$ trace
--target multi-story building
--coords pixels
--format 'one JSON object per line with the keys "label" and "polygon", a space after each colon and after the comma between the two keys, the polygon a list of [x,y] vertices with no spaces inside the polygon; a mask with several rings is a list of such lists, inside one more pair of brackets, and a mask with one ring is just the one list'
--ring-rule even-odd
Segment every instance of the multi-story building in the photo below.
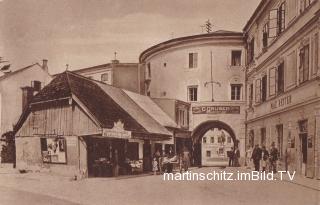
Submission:
{"label": "multi-story building", "polygon": [[173,39],[156,45],[144,51],[140,56],[140,62],[145,68],[145,80],[146,94],[152,98],[163,99],[174,99],[191,103],[191,114],[185,113],[187,119],[189,115],[189,130],[192,131],[191,137],[193,144],[193,156],[195,164],[210,165],[227,163],[226,151],[227,148],[223,142],[217,151],[215,149],[210,150],[210,156],[202,159],[201,154],[203,152],[201,146],[202,139],[206,132],[215,128],[230,135],[234,143],[240,145],[241,155],[244,156],[245,131],[244,120],[245,122],[244,101],[244,50],[243,35],[241,32],[217,31],[211,33],[184,37]]}
{"label": "multi-story building", "polygon": [[319,167],[320,161],[320,96],[319,81],[320,77],[319,54],[320,2],[316,0],[266,0],[261,2],[244,28],[247,51],[246,83],[247,95],[247,144],[252,146],[256,144],[265,145],[268,149],[273,141],[280,152],[280,164],[283,169],[294,170],[303,175],[313,178],[320,178],[320,171]]}
{"label": "multi-story building", "polygon": [[18,120],[22,112],[26,107],[33,96],[35,94],[40,91],[43,86],[49,83],[52,79],[48,72],[47,60],[43,60],[43,64],[41,65],[37,63],[28,66],[11,72],[7,72],[0,77],[0,134],[13,130],[13,126]]}
{"label": "multi-story building", "polygon": [[79,69],[74,71],[76,73],[92,79],[104,82],[104,83],[138,93],[144,93],[144,70],[140,69],[139,64],[137,63],[120,63],[119,60],[112,60],[111,63],[104,64],[86,68]]}

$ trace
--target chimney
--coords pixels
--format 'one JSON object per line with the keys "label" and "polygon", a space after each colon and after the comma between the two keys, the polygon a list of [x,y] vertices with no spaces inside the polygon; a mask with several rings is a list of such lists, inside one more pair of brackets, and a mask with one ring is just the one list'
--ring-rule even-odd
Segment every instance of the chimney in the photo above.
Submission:
{"label": "chimney", "polygon": [[48,64],[47,66],[48,60],[47,59],[43,59],[42,67],[44,71],[48,72]]}

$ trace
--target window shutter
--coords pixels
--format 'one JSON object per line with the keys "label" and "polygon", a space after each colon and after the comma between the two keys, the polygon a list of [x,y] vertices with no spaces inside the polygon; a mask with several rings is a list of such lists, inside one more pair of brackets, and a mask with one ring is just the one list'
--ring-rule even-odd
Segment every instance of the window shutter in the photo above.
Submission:
{"label": "window shutter", "polygon": [[303,68],[304,66],[303,70],[304,74],[303,73],[304,77],[304,81],[308,79],[309,79],[309,45],[307,45],[306,47],[305,45],[304,54],[304,63]]}
{"label": "window shutter", "polygon": [[193,68],[193,53],[189,53],[189,68]]}
{"label": "window shutter", "polygon": [[256,103],[260,103],[261,101],[261,79],[257,79],[256,82],[255,89],[256,87],[255,92],[255,99]]}
{"label": "window shutter", "polygon": [[198,66],[198,53],[193,53],[193,68],[197,68]]}
{"label": "window shutter", "polygon": [[276,77],[277,79],[276,72],[276,67],[275,69],[274,67],[270,69],[269,72],[269,96],[274,96],[276,93]]}
{"label": "window shutter", "polygon": [[268,35],[269,33],[269,38],[273,38],[277,36],[278,22],[278,9],[273,9],[269,11],[269,24],[268,28],[269,30]]}

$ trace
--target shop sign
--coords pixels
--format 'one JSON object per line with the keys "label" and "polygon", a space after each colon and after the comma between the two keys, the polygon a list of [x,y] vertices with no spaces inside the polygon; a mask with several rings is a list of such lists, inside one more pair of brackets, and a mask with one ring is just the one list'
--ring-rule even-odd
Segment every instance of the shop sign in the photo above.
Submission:
{"label": "shop sign", "polygon": [[102,132],[102,136],[104,137],[117,138],[123,139],[127,139],[131,138],[131,131],[128,131],[124,130],[124,125],[119,119],[119,121],[114,123],[114,127],[111,129],[103,128]]}
{"label": "shop sign", "polygon": [[199,106],[195,107],[192,107],[192,113],[195,114],[240,114],[240,106]]}
{"label": "shop sign", "polygon": [[283,97],[272,102],[271,103],[271,109],[275,109],[281,107],[283,107],[287,105],[291,104],[291,95],[289,95],[284,97]]}

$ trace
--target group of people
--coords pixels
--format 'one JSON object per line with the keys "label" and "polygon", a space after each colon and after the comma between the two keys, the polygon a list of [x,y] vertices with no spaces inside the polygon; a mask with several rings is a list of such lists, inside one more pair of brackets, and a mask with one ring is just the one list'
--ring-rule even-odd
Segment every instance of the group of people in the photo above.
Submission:
{"label": "group of people", "polygon": [[[178,157],[179,157],[179,160],[175,158],[176,156],[174,153],[173,149],[171,146],[168,151],[169,152],[166,152],[164,156],[162,156],[160,150],[156,150],[156,151],[153,156],[152,167],[152,171],[154,172],[155,176],[159,170],[160,173],[165,172],[171,173],[173,170],[173,164],[170,160],[177,161],[178,164],[179,162],[181,172],[183,168],[186,172],[190,166],[190,153],[187,147],[184,147]],[[165,163],[164,158],[168,159],[167,160]]]}
{"label": "group of people", "polygon": [[279,152],[277,148],[275,147],[275,143],[273,142],[272,141],[270,150],[268,151],[264,145],[260,148],[261,147],[257,144],[252,151],[252,153],[250,153],[252,149],[248,149],[247,152],[247,163],[248,165],[251,161],[252,160],[254,165],[255,171],[260,171],[260,166],[263,172],[264,171],[268,171],[277,172],[277,161],[279,157]]}
{"label": "group of people", "polygon": [[240,156],[240,152],[238,146],[233,147],[235,148],[231,147],[231,150],[227,152],[227,154],[229,158],[229,166],[232,167],[230,166],[235,167],[239,167],[240,165],[239,160]]}

